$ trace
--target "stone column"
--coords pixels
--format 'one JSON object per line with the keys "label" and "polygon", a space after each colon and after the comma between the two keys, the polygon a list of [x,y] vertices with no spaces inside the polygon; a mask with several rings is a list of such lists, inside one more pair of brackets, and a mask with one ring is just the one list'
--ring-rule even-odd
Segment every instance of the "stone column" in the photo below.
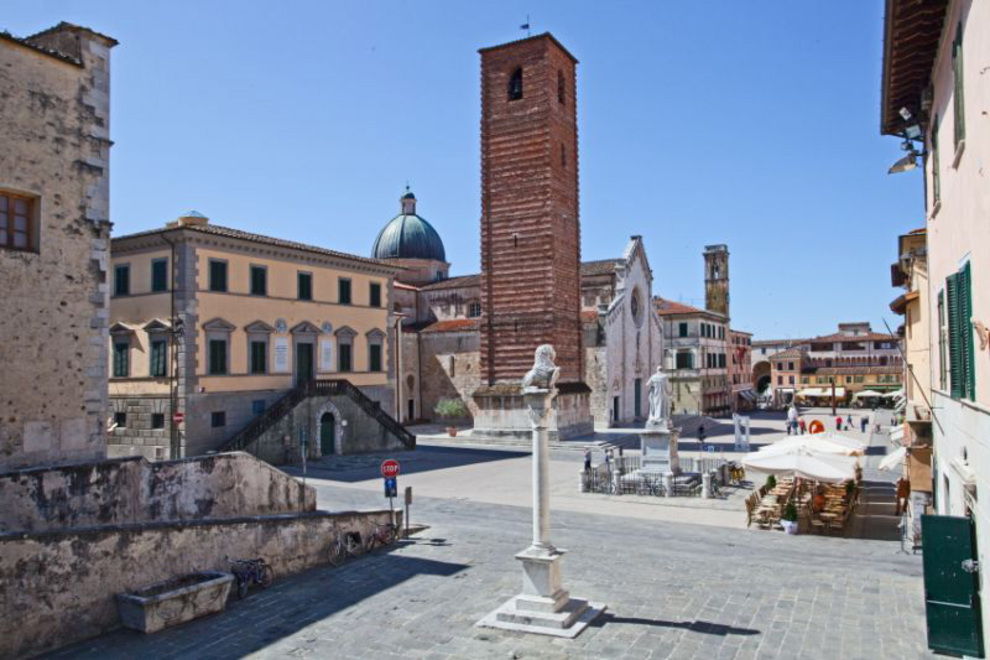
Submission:
{"label": "stone column", "polygon": [[546,389],[530,388],[524,392],[525,404],[532,426],[533,480],[533,531],[532,548],[554,550],[549,540],[549,454],[548,421],[552,399],[555,394]]}
{"label": "stone column", "polygon": [[531,545],[514,556],[521,562],[523,570],[522,592],[482,619],[477,625],[570,638],[575,637],[604,610],[605,606],[574,598],[562,587],[560,564],[565,551],[554,547],[550,540],[549,525],[550,516],[549,497],[549,453],[548,420],[553,400],[556,394],[555,382],[559,371],[552,362],[555,356],[552,346],[544,345],[536,350],[536,362],[522,382],[522,392],[532,427],[533,453],[533,527]]}

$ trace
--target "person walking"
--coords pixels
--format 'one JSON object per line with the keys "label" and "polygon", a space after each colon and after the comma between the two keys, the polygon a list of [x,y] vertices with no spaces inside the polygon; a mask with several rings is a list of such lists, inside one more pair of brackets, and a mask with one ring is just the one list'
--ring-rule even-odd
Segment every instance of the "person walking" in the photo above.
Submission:
{"label": "person walking", "polygon": [[799,424],[800,434],[803,435],[806,433],[806,423],[804,419],[803,418],[799,420]]}
{"label": "person walking", "polygon": [[868,418],[865,414],[859,418],[860,420],[861,432],[865,434],[867,430],[868,422]]}
{"label": "person walking", "polygon": [[847,414],[846,425],[846,430],[852,430],[853,426],[853,419],[851,413]]}
{"label": "person walking", "polygon": [[592,453],[590,447],[585,447],[584,452],[584,470],[587,474],[591,472],[592,460]]}
{"label": "person walking", "polygon": [[836,431],[841,431],[842,429],[842,420],[841,416],[836,416],[835,421],[836,427]]}
{"label": "person walking", "polygon": [[698,431],[698,435],[699,443],[703,444],[706,438],[706,434],[704,424],[700,424]]}

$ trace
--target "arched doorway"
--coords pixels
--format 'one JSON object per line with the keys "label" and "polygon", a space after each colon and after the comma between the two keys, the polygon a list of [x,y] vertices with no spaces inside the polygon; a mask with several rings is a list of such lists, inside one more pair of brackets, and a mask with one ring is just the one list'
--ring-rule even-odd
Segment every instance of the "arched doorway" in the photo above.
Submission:
{"label": "arched doorway", "polygon": [[335,453],[336,441],[336,432],[335,434],[336,422],[335,418],[332,413],[328,412],[322,415],[320,419],[320,439],[321,455],[329,455]]}

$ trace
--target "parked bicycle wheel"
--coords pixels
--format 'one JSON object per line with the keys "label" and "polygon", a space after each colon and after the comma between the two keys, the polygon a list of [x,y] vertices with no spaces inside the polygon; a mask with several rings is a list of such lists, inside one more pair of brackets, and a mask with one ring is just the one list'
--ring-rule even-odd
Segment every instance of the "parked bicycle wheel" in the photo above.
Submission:
{"label": "parked bicycle wheel", "polygon": [[347,550],[344,543],[338,535],[331,542],[329,550],[329,560],[330,564],[336,567],[342,565],[347,556]]}
{"label": "parked bicycle wheel", "polygon": [[274,571],[272,567],[266,563],[262,566],[260,576],[260,583],[263,588],[268,588],[274,582]]}
{"label": "parked bicycle wheel", "polygon": [[249,589],[249,580],[247,576],[241,575],[239,574],[236,576],[237,580],[237,590],[238,598],[243,599],[247,597]]}

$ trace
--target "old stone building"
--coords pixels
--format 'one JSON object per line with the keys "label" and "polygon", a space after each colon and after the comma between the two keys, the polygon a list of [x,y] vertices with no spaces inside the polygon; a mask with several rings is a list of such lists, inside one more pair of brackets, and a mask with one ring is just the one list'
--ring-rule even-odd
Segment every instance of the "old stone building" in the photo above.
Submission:
{"label": "old stone building", "polygon": [[110,51],[118,42],[93,30],[61,22],[55,27],[22,39],[0,31],[0,256],[0,279],[5,287],[0,310],[0,399],[4,413],[0,422],[0,469],[68,460],[98,459],[105,455],[106,374],[108,313],[107,265],[109,244]]}
{"label": "old stone building", "polygon": [[[248,428],[257,432],[240,447],[264,435],[256,420],[266,420],[271,429],[283,429],[273,441],[280,446],[287,428],[281,418],[295,420],[288,438],[294,445],[306,440],[312,456],[368,451],[387,446],[363,441],[379,437],[355,405],[374,406],[370,416],[386,418],[395,413],[395,330],[392,282],[398,268],[381,261],[215,225],[199,213],[191,212],[158,229],[112,239],[111,359],[108,363],[113,420],[110,441],[113,454],[142,454],[149,458],[180,457],[225,448]],[[298,400],[324,397],[316,407],[311,402],[294,412],[278,403],[296,392]],[[281,463],[282,448],[263,447],[254,453]],[[303,387],[313,381],[345,380],[353,387],[319,384],[319,391]],[[349,395],[356,401],[331,400],[328,387]],[[279,416],[266,413],[279,405]]]}

